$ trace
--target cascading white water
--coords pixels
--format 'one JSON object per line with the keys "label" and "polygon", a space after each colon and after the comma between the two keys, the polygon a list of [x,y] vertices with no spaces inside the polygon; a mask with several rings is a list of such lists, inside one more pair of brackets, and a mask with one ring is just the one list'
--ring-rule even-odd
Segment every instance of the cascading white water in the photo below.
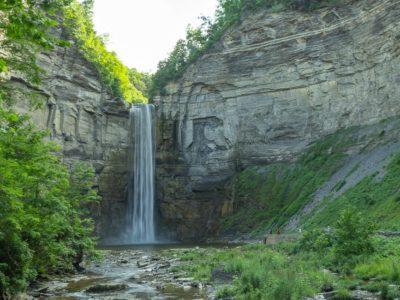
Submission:
{"label": "cascading white water", "polygon": [[128,219],[127,238],[129,242],[136,243],[155,243],[154,207],[155,189],[154,175],[155,177],[155,143],[154,120],[154,106],[147,104],[133,105],[130,111],[130,119],[132,131],[133,145],[133,149],[131,161],[131,169],[128,186]]}

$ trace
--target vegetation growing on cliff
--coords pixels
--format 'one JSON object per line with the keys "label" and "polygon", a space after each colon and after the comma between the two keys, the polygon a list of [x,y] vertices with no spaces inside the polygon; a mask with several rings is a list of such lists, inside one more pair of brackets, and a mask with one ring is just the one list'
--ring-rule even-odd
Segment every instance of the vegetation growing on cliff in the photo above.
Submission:
{"label": "vegetation growing on cliff", "polygon": [[96,34],[92,20],[91,1],[84,1],[82,5],[76,1],[72,1],[72,3],[64,9],[64,25],[72,35],[77,45],[87,59],[94,64],[99,73],[101,81],[113,95],[126,101],[135,103],[148,102],[147,98],[143,95],[144,89],[141,87],[146,85],[142,80],[142,77],[138,76],[138,71],[134,77],[131,71],[120,61],[114,52],[109,52],[106,48],[104,40]]}
{"label": "vegetation growing on cliff", "polygon": [[234,24],[238,22],[244,13],[255,11],[261,9],[268,9],[272,12],[276,12],[294,8],[306,10],[318,8],[324,5],[332,5],[344,0],[218,0],[219,4],[213,20],[208,17],[201,17],[202,23],[198,28],[188,27],[186,34],[186,39],[182,39],[177,42],[173,50],[165,60],[159,62],[157,71],[154,76],[150,94],[151,97],[158,93],[165,94],[165,86],[170,82],[175,81],[181,77],[187,68],[199,58],[203,54],[213,46],[215,42],[219,40],[225,31]]}
{"label": "vegetation growing on cliff", "polygon": [[92,169],[83,164],[76,165],[70,172],[54,152],[59,148],[55,145],[44,141],[47,132],[37,130],[26,115],[17,114],[2,98],[0,102],[0,217],[0,290],[4,295],[11,294],[24,290],[29,282],[38,276],[52,272],[68,270],[72,268],[74,260],[83,253],[93,252],[95,240],[92,236],[93,228],[91,219],[87,218],[86,206],[98,200],[96,192],[92,190],[94,174]]}
{"label": "vegetation growing on cliff", "polygon": [[[356,206],[360,212],[364,212],[370,221],[379,221],[379,228],[383,230],[400,231],[400,221],[398,217],[400,213],[399,189],[400,181],[400,153],[386,157],[386,145],[397,138],[395,132],[399,125],[398,119],[391,119],[369,128],[357,127],[342,130],[320,140],[310,147],[296,163],[277,163],[264,166],[250,167],[239,173],[232,183],[235,194],[233,213],[223,218],[221,222],[221,232],[227,234],[235,232],[256,235],[263,234],[271,230],[275,232],[279,228],[283,228],[293,216],[301,227],[309,229],[331,226],[335,223],[341,210],[348,205]],[[364,174],[363,168],[371,168],[375,163],[369,164],[369,153],[378,153],[383,155],[379,164],[383,165],[379,171]],[[315,193],[322,185],[325,189],[318,194],[318,200],[312,205],[305,209],[305,214],[300,213],[315,197]],[[353,173],[357,181],[351,186],[342,189],[346,184],[352,182]],[[362,151],[357,154],[347,155],[350,151]],[[340,169],[340,171],[332,182],[332,175]],[[363,130],[368,131],[368,135],[362,134]],[[351,168],[343,167],[350,163]],[[359,171],[360,164],[365,166]],[[384,128],[390,128],[385,134]],[[355,157],[365,157],[365,158],[359,160]]]}
{"label": "vegetation growing on cliff", "polygon": [[86,0],[82,4],[75,0],[39,1],[25,1],[21,0],[13,1],[7,0],[0,3],[1,20],[0,25],[0,34],[4,33],[4,39],[0,39],[0,73],[6,74],[8,70],[20,71],[27,76],[30,82],[37,84],[40,80],[41,70],[36,63],[36,55],[38,51],[50,50],[56,45],[66,46],[71,44],[51,34],[51,30],[60,26],[60,20],[63,20],[63,25],[72,37],[73,41],[82,52],[86,59],[94,64],[104,85],[114,96],[130,102],[148,102],[147,98],[143,94],[149,78],[137,71],[133,74],[118,58],[115,53],[108,51],[102,38],[95,32],[92,20],[92,1]]}
{"label": "vegetation growing on cliff", "polygon": [[[48,142],[48,132],[36,129],[28,116],[17,112],[13,109],[15,95],[19,92],[2,84],[0,79],[0,239],[0,298],[6,298],[25,289],[29,283],[38,276],[44,276],[49,273],[71,270],[74,263],[78,263],[84,253],[87,255],[94,254],[95,241],[92,220],[87,217],[87,206],[98,201],[97,192],[93,190],[94,170],[85,164],[77,164],[70,169],[63,164],[56,145]],[[2,50],[0,58],[0,74],[19,71],[32,84],[40,83],[41,70],[36,64],[36,52],[50,49],[54,46],[66,44],[51,34],[52,28],[57,25],[60,11],[68,6],[70,1],[37,1],[9,0],[0,2],[1,34],[4,34],[0,40]],[[26,95],[28,101],[32,100],[30,95]]]}
{"label": "vegetation growing on cliff", "polygon": [[390,161],[385,170],[383,177],[379,179],[378,172],[366,177],[356,185],[345,192],[333,201],[327,201],[323,202],[317,214],[314,214],[304,221],[304,226],[307,228],[319,227],[332,225],[335,221],[338,215],[338,210],[343,207],[350,204],[356,207],[359,212],[364,212],[371,221],[379,221],[379,228],[383,230],[400,231],[400,195],[399,191],[400,181],[400,154],[396,154]]}
{"label": "vegetation growing on cliff", "polygon": [[26,75],[31,82],[38,83],[40,79],[40,70],[36,63],[36,52],[44,50],[49,50],[57,44],[63,44],[63,42],[50,34],[51,28],[57,25],[57,14],[70,3],[70,0],[43,1],[5,0],[1,0],[0,5],[0,75],[5,73],[10,70],[19,71]]}
{"label": "vegetation growing on cliff", "polygon": [[263,167],[255,167],[249,168],[240,173],[234,181],[235,199],[234,214],[224,218],[221,224],[223,232],[235,231],[245,233],[262,234],[268,229],[276,230],[284,225],[287,221],[291,217],[309,201],[312,194],[330,178],[334,172],[340,168],[344,162],[346,146],[352,143],[352,138],[348,131],[343,131],[328,137],[314,144],[301,158],[296,164],[284,163],[278,163]]}

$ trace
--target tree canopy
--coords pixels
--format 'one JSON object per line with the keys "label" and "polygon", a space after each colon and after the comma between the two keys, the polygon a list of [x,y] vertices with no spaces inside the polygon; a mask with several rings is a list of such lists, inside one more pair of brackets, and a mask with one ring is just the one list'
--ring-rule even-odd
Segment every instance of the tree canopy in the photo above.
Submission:
{"label": "tree canopy", "polygon": [[51,30],[58,24],[59,11],[68,6],[71,0],[43,1],[9,0],[1,0],[0,6],[0,74],[12,70],[22,72],[32,82],[37,84],[40,80],[40,69],[36,64],[36,55],[37,51],[49,50],[57,44],[62,44],[64,43],[51,34]]}
{"label": "tree canopy", "polygon": [[120,61],[115,53],[107,50],[105,43],[102,37],[98,35],[94,29],[92,18],[91,1],[85,1],[81,4],[75,0],[71,4],[65,7],[63,18],[63,25],[72,36],[77,45],[82,52],[86,59],[93,63],[98,71],[102,82],[115,97],[121,98],[129,102],[138,103],[149,102],[143,94],[141,90],[137,88],[137,84],[142,85],[142,82],[131,82],[131,77],[129,69]]}
{"label": "tree canopy", "polygon": [[[147,102],[148,100],[136,86],[145,84],[136,80],[136,84],[131,81],[130,71],[118,58],[116,54],[107,50],[104,39],[95,32],[92,17],[93,0],[86,0],[81,3],[76,0],[51,0],[38,1],[16,0],[5,0],[0,2],[0,74],[4,74],[11,70],[20,72],[26,76],[31,83],[39,83],[42,71],[36,63],[37,52],[51,50],[55,45],[64,46],[74,44],[78,47],[88,61],[92,62],[99,73],[99,77],[104,85],[113,96],[131,102]],[[70,41],[61,40],[51,32],[62,25],[70,36]]]}

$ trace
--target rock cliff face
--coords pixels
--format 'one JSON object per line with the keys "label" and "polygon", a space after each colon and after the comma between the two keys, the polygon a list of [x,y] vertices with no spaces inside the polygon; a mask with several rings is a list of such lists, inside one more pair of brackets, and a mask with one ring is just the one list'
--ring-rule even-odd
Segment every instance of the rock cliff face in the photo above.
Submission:
{"label": "rock cliff face", "polygon": [[245,16],[241,22],[225,33],[221,40],[205,55],[189,68],[181,80],[168,86],[167,95],[155,100],[159,107],[158,171],[157,175],[159,210],[161,220],[182,239],[203,238],[218,231],[216,220],[222,215],[229,213],[234,196],[230,193],[229,182],[238,170],[255,164],[295,160],[310,143],[341,128],[375,123],[400,113],[400,2],[395,0],[376,1],[362,0],[334,8],[327,8],[308,13],[294,12],[271,14],[264,11]]}
{"label": "rock cliff face", "polygon": [[16,75],[6,84],[18,88],[20,99],[17,103],[17,109],[24,112],[30,111],[30,107],[26,100],[26,94],[44,104],[42,108],[31,112],[34,124],[43,129],[48,129],[51,133],[51,139],[60,144],[66,161],[72,164],[75,161],[86,161],[94,166],[97,176],[97,187],[103,200],[100,206],[93,209],[97,222],[97,231],[103,237],[114,235],[119,231],[125,220],[127,173],[127,153],[129,149],[128,126],[129,116],[127,106],[123,101],[113,99],[104,89],[93,66],[85,60],[79,52],[73,47],[68,48],[57,48],[50,53],[42,54],[37,61],[46,73],[39,89],[31,86]]}

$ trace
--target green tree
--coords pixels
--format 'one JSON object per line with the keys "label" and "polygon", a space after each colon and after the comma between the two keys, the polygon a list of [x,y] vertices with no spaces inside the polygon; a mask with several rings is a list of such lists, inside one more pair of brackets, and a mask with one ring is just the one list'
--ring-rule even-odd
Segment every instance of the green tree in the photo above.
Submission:
{"label": "green tree", "polygon": [[152,79],[152,75],[147,73],[143,73],[132,67],[129,71],[129,77],[130,81],[137,90],[139,90],[147,99],[149,96],[149,90],[151,86]]}
{"label": "green tree", "polygon": [[351,265],[361,257],[373,253],[374,249],[372,238],[376,229],[376,225],[373,223],[367,220],[353,208],[348,208],[343,211],[338,220],[336,225],[334,234],[335,238],[334,246],[333,250],[336,261],[340,264],[347,264]]}
{"label": "green tree", "polygon": [[138,103],[142,102],[146,103],[148,100],[141,91],[136,88],[134,84],[130,81],[129,69],[120,61],[115,53],[108,51],[102,38],[95,33],[92,17],[92,10],[91,12],[92,1],[84,1],[82,5],[78,1],[73,0],[71,4],[63,9],[63,24],[87,60],[93,63],[99,74],[100,79],[105,86],[115,97],[123,99],[129,102]]}
{"label": "green tree", "polygon": [[52,28],[58,25],[57,19],[59,12],[69,4],[71,0],[34,1],[16,0],[2,0],[0,3],[0,49],[0,75],[7,72],[11,69],[15,71],[19,71],[26,75],[31,82],[38,83],[40,79],[40,69],[36,64],[36,54],[38,51],[51,49],[55,45],[64,43],[51,34]]}
{"label": "green tree", "polygon": [[302,9],[306,10],[319,7],[324,4],[335,4],[342,0],[241,0],[219,0],[217,9],[214,18],[202,17],[202,24],[197,28],[188,27],[187,32],[186,39],[178,41],[174,49],[167,58],[159,63],[157,71],[153,78],[153,83],[150,94],[152,98],[156,93],[165,94],[165,87],[168,83],[179,79],[183,74],[189,65],[196,61],[202,55],[213,46],[215,42],[219,40],[224,33],[229,27],[238,22],[244,13],[258,10],[264,8],[275,12],[280,10],[289,9]]}
{"label": "green tree", "polygon": [[89,167],[79,164],[72,169],[71,174],[56,153],[58,146],[52,143],[43,141],[48,132],[37,131],[26,115],[18,114],[2,100],[0,104],[0,253],[0,292],[11,294],[24,290],[30,280],[41,274],[71,269],[75,257],[82,251],[93,253],[95,239],[91,237],[93,230],[93,223],[87,216],[87,205],[98,201],[98,196],[92,188],[93,184],[94,172]]}
{"label": "green tree", "polygon": [[181,75],[187,66],[187,62],[188,54],[186,43],[184,40],[179,40],[176,45],[174,49],[166,60],[159,62],[158,66],[158,70],[153,78],[153,83],[150,94],[153,96],[158,92],[162,94],[165,92],[164,89],[167,83],[174,80],[178,79]]}
{"label": "green tree", "polygon": [[[24,290],[29,282],[37,276],[52,272],[71,269],[74,261],[84,252],[89,255],[94,253],[93,222],[88,216],[87,207],[98,200],[96,192],[92,189],[94,172],[90,167],[79,164],[70,170],[63,164],[58,145],[45,141],[49,133],[36,129],[27,115],[17,113],[13,108],[13,98],[17,91],[0,84],[0,299]],[[54,27],[58,26],[60,13],[71,3],[67,0],[37,1],[13,0],[0,1],[0,46],[2,50],[0,56],[0,78],[6,79],[6,73],[19,71],[31,83],[36,84],[40,82],[41,71],[36,62],[36,56],[39,51],[48,50],[57,45],[67,45],[51,33]]]}

